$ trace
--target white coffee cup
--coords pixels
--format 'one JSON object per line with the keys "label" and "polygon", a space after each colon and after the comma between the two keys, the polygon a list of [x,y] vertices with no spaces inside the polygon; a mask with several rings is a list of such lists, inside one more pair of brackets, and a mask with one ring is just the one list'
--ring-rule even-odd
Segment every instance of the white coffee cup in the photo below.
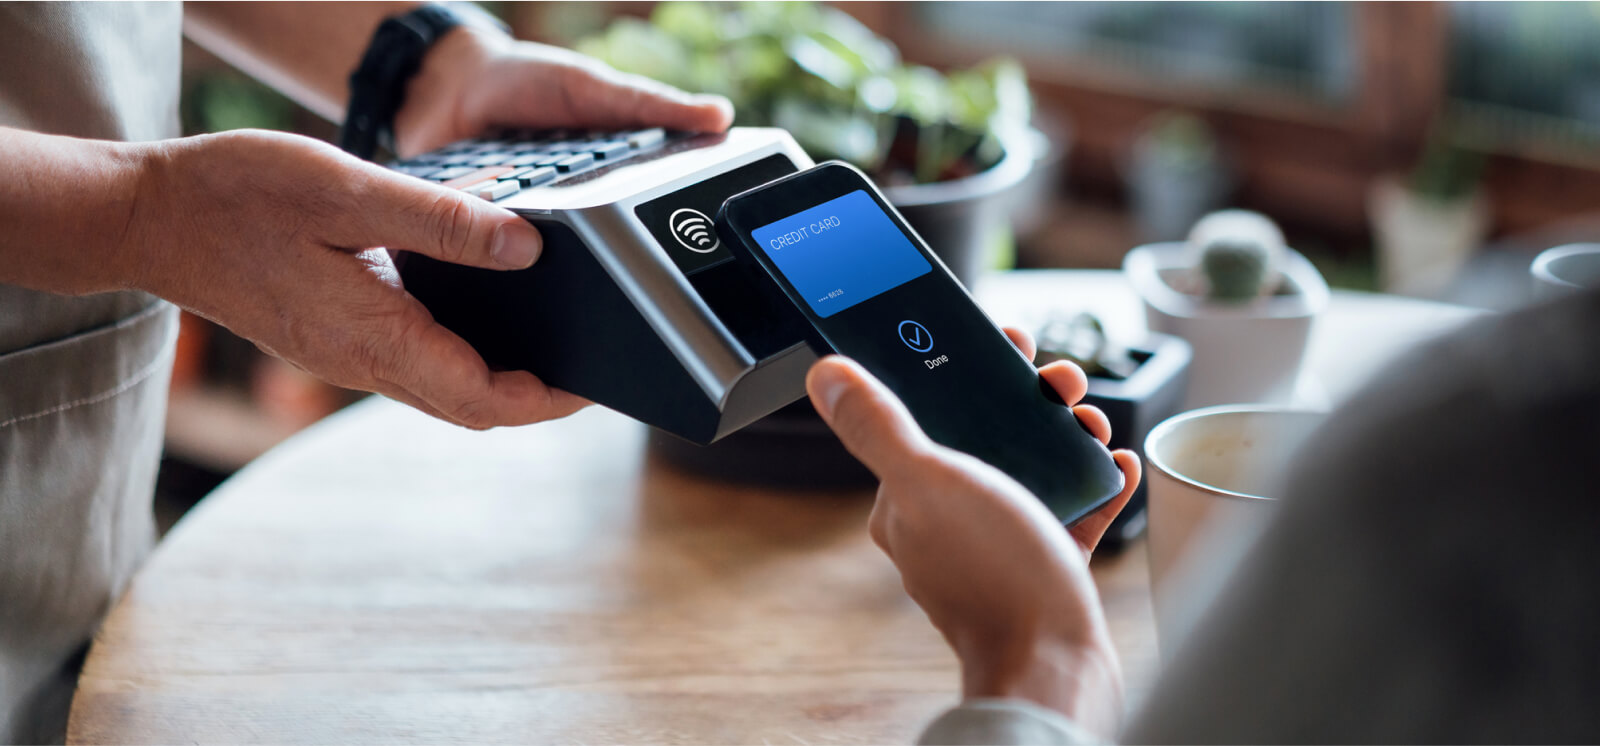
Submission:
{"label": "white coffee cup", "polygon": [[1536,298],[1548,299],[1584,289],[1600,287],[1600,243],[1578,243],[1559,246],[1546,250],[1538,255],[1530,268],[1535,285]]}
{"label": "white coffee cup", "polygon": [[1256,405],[1223,405],[1181,413],[1157,425],[1146,438],[1145,449],[1148,465],[1148,549],[1159,642],[1167,654],[1185,634],[1206,597],[1217,590],[1232,556],[1252,540],[1272,514],[1276,498],[1280,496],[1292,458],[1302,443],[1327,417],[1321,412]]}

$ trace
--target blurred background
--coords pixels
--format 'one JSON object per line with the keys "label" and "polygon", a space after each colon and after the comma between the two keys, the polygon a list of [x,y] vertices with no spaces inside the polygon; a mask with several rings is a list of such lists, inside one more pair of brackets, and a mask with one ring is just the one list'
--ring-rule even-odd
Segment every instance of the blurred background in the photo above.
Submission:
{"label": "blurred background", "polygon": [[[1600,236],[1600,3],[1400,3],[1196,2],[739,4],[542,2],[483,4],[524,38],[569,46],[686,88],[724,93],[736,102],[739,124],[783,126],[818,160],[835,156],[857,163],[888,187],[949,184],[993,166],[1005,151],[1030,159],[1019,209],[984,230],[976,262],[984,268],[1117,268],[1129,248],[1152,241],[1182,239],[1197,217],[1221,207],[1242,207],[1268,214],[1334,287],[1417,296],[1498,310],[1527,303],[1527,267],[1539,250]],[[174,379],[156,511],[164,529],[221,480],[286,437],[356,400],[359,395],[322,384],[203,320],[185,315]],[[191,45],[185,47],[184,120],[186,135],[257,126],[334,139],[333,126]]]}

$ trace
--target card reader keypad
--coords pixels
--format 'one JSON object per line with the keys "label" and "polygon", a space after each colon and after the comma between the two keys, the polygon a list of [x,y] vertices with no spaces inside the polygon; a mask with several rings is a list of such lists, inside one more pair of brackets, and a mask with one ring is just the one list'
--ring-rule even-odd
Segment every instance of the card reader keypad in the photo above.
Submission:
{"label": "card reader keypad", "polygon": [[510,130],[488,137],[460,141],[431,152],[387,164],[395,171],[431,181],[494,201],[513,195],[524,189],[558,184],[562,179],[625,160],[634,155],[660,147],[675,137],[660,128],[613,132],[558,130]]}

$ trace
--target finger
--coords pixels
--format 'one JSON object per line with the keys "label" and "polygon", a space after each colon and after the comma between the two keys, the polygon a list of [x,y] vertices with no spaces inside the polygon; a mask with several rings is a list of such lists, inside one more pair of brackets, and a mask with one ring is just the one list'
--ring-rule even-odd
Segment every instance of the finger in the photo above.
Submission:
{"label": "finger", "polygon": [[1036,353],[1036,344],[1031,334],[1022,329],[1014,327],[1006,327],[1002,330],[1022,353],[1024,357],[1030,361],[1034,360]]}
{"label": "finger", "polygon": [[869,535],[875,544],[893,561],[894,555],[890,544],[889,533],[890,511],[894,509],[891,500],[885,499],[877,499],[868,518]]}
{"label": "finger", "polygon": [[1078,403],[1088,393],[1088,379],[1082,369],[1072,362],[1060,360],[1041,367],[1039,373],[1051,386],[1064,403],[1070,406]]}
{"label": "finger", "polygon": [[[460,426],[475,429],[484,429],[458,420],[430,405],[425,401],[393,385],[384,385],[374,392],[418,410],[434,418]],[[581,400],[574,412],[593,403],[566,392],[560,392]],[[550,419],[558,419],[562,415]]]}
{"label": "finger", "polygon": [[389,354],[375,364],[379,379],[427,405],[425,410],[467,427],[481,429],[505,425],[520,425],[563,417],[582,408],[588,402],[570,393],[549,387],[528,371],[492,371],[471,346],[417,309],[425,318],[396,326],[405,333],[395,335],[386,349]]}
{"label": "finger", "polygon": [[608,128],[656,126],[695,132],[722,132],[732,123],[734,111],[731,103],[721,95],[691,94],[643,76],[623,73],[604,65],[592,63],[574,66],[564,81],[564,94],[575,120],[591,127]]}
{"label": "finger", "polygon": [[1103,444],[1108,445],[1112,434],[1112,429],[1108,417],[1097,407],[1093,405],[1077,405],[1072,407],[1072,411],[1082,425],[1097,439]]}
{"label": "finger", "polygon": [[928,452],[930,444],[922,431],[897,397],[856,363],[841,356],[833,355],[822,359],[812,367],[807,376],[807,390],[814,406],[849,451],[881,479],[901,469]]}
{"label": "finger", "polygon": [[399,388],[391,385],[375,387],[380,389],[377,393],[418,410],[432,417],[461,426],[466,424],[457,421],[418,398]]}
{"label": "finger", "polygon": [[473,195],[370,166],[355,188],[354,207],[339,223],[331,239],[348,249],[361,250],[379,247],[411,251],[449,262],[491,269],[513,270],[529,267],[542,252],[542,240],[537,230],[521,217]]}
{"label": "finger", "polygon": [[1120,493],[1099,510],[1084,519],[1070,529],[1070,534],[1087,555],[1092,553],[1117,515],[1122,511],[1138,486],[1143,471],[1138,456],[1128,449],[1119,449],[1112,453],[1113,458],[1124,476],[1124,486]]}

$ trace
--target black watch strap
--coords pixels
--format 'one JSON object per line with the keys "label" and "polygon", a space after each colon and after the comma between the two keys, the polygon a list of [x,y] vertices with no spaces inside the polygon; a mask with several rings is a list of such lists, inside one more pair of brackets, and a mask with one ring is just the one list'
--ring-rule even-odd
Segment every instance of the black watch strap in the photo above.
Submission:
{"label": "black watch strap", "polygon": [[424,56],[433,45],[449,31],[467,22],[466,18],[451,7],[429,3],[402,15],[386,18],[379,26],[357,69],[351,74],[349,104],[340,135],[340,148],[363,159],[371,159],[380,145],[394,151],[393,121],[404,102],[407,85],[419,70]]}

